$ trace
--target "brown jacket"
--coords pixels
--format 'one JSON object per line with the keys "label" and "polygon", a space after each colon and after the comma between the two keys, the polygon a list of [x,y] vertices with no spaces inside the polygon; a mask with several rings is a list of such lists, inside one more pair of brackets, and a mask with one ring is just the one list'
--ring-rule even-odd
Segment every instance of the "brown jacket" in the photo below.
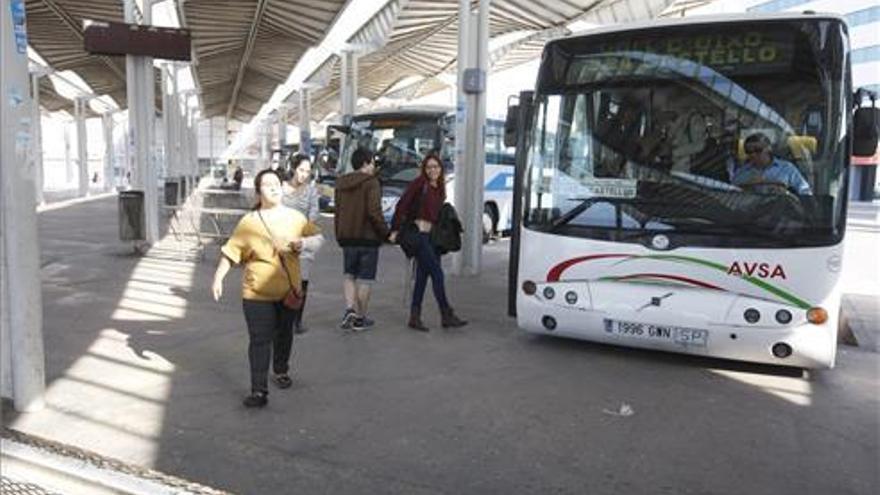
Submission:
{"label": "brown jacket", "polygon": [[340,246],[380,246],[388,235],[388,228],[383,216],[381,205],[381,190],[379,180],[374,176],[356,171],[339,177],[336,182],[335,195],[335,232],[337,241]]}

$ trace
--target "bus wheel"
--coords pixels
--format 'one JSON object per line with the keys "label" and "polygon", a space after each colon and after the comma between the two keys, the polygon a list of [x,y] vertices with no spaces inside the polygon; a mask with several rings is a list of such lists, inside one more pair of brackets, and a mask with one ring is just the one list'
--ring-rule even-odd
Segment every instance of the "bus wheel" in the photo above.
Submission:
{"label": "bus wheel", "polygon": [[484,205],[484,210],[482,218],[483,232],[483,244],[488,243],[491,238],[495,235],[495,227],[497,220],[497,215],[492,205],[488,203]]}

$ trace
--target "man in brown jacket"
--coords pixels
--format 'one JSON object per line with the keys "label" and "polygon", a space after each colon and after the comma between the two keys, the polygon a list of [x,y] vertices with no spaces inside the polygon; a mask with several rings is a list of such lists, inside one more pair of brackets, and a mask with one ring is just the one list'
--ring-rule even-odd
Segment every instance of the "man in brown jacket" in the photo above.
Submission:
{"label": "man in brown jacket", "polygon": [[371,286],[376,277],[379,248],[387,237],[389,232],[382,213],[381,204],[381,189],[372,155],[368,150],[359,147],[353,152],[351,160],[354,171],[339,177],[336,183],[335,194],[335,231],[337,241],[343,250],[344,260],[344,279],[343,284],[346,309],[340,326],[344,329],[367,330],[375,323],[366,316]]}

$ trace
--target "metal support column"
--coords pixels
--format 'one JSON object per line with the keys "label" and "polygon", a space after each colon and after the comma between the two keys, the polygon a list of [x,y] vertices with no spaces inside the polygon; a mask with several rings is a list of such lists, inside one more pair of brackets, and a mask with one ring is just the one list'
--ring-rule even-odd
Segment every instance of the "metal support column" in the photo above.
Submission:
{"label": "metal support column", "polygon": [[310,89],[306,87],[301,87],[299,94],[299,105],[300,127],[300,148],[299,152],[309,155],[311,154],[311,147],[310,124],[311,119],[310,114]]}
{"label": "metal support column", "polygon": [[270,130],[271,122],[268,118],[264,118],[260,123],[259,131],[260,143],[260,169],[271,168],[271,156],[270,145],[271,135],[270,137],[271,129]]}
{"label": "metal support column", "polygon": [[[154,82],[152,57],[126,55],[127,77],[127,90],[131,139],[134,145],[133,182],[134,189],[142,189],[144,194],[145,239],[147,243],[152,244],[158,241],[159,236],[158,221],[158,185],[156,165],[154,157]],[[125,0],[125,22],[135,24],[135,0]],[[143,0],[143,23],[149,25],[151,21],[152,0]]]}
{"label": "metal support column", "polygon": [[[189,151],[189,167],[188,174],[190,182],[188,191],[192,191],[195,185],[195,179],[199,176],[198,147],[198,107],[189,105],[189,100],[187,100],[187,116]],[[194,92],[190,97],[198,99]]]}
{"label": "metal support column", "polygon": [[488,24],[489,0],[480,0],[478,13],[471,13],[470,0],[460,0],[459,15],[458,98],[456,120],[456,144],[455,203],[461,217],[464,229],[461,251],[453,256],[453,273],[460,275],[476,275],[480,273],[481,265],[483,230],[483,196],[485,121],[486,106],[485,99],[485,87],[488,52]]}
{"label": "metal support column", "polygon": [[[178,124],[175,130],[179,137],[180,144],[178,153],[179,163],[179,169],[180,176],[185,183],[187,191],[189,188],[189,177],[191,169],[190,160],[191,156],[190,149],[190,136],[188,124],[188,119],[189,111],[188,107],[189,91],[186,91],[181,94],[180,102],[182,106],[181,112],[178,117]],[[186,198],[181,198],[183,202]]]}
{"label": "metal support column", "polygon": [[115,183],[114,152],[113,131],[114,125],[113,118],[114,112],[107,112],[101,115],[102,121],[102,126],[104,142],[103,184],[103,190],[106,192],[113,190]]}
{"label": "metal support column", "polygon": [[39,79],[46,74],[42,70],[38,69],[30,73],[32,92],[32,108],[31,119],[33,132],[31,141],[32,147],[32,156],[34,169],[35,197],[36,204],[40,205],[44,203],[44,197],[43,193],[44,185],[43,154],[42,131],[42,124],[40,104]]}
{"label": "metal support column", "polygon": [[179,178],[183,175],[182,169],[181,148],[182,140],[180,98],[178,80],[179,82],[179,64],[173,62],[171,70],[171,84],[169,102],[170,114],[169,112],[170,124],[169,132],[170,140],[170,154],[171,166],[169,172],[172,176]]}
{"label": "metal support column", "polygon": [[286,162],[285,149],[287,142],[286,138],[288,113],[288,108],[286,104],[281,104],[276,111],[276,116],[278,140],[279,160],[278,158],[279,169],[284,170],[286,167]]}
{"label": "metal support column", "polygon": [[342,121],[343,125],[349,125],[356,110],[358,93],[357,83],[358,79],[358,73],[357,52],[352,49],[346,49],[342,51],[341,84],[341,95]]}
{"label": "metal support column", "polygon": [[288,110],[287,105],[281,104],[277,110],[276,116],[278,139],[279,149],[282,149],[286,145],[287,115]]}
{"label": "metal support column", "polygon": [[[161,78],[163,95],[162,100],[163,107],[162,111],[164,132],[164,149],[166,180],[178,181],[180,177],[179,170],[178,140],[177,123],[179,119],[179,108],[177,94],[177,67],[175,63],[163,65]],[[181,204],[183,191],[181,187],[177,187],[176,204]]]}
{"label": "metal support column", "polygon": [[174,175],[172,171],[171,151],[172,147],[171,120],[172,109],[171,106],[171,95],[170,97],[171,85],[170,81],[171,75],[170,64],[163,64],[160,69],[160,84],[162,107],[163,152],[164,164],[164,174],[166,180]]}
{"label": "metal support column", "polygon": [[[468,122],[469,106],[468,95],[464,90],[464,70],[470,66],[470,16],[471,9],[469,0],[459,0],[458,33],[457,82],[456,123],[455,134],[455,156],[454,201],[465,229],[462,241],[462,249],[467,250],[469,235],[467,230],[470,224],[466,217],[467,186],[466,182],[467,154],[466,144],[468,140]],[[461,276],[464,272],[464,264],[465,260],[464,251],[452,255],[452,273]]]}
{"label": "metal support column", "polygon": [[34,164],[30,147],[33,127],[28,71],[25,5],[23,0],[0,0],[0,68],[0,191],[0,345],[2,356],[0,390],[3,396],[13,398],[15,410],[29,412],[42,409],[45,385],[44,352],[42,329],[42,307],[39,260],[40,254],[35,203]]}
{"label": "metal support column", "polygon": [[215,165],[214,142],[214,118],[210,117],[208,120],[208,135],[209,143],[208,154],[209,158],[208,177],[211,179],[213,179],[215,175]]}
{"label": "metal support column", "polygon": [[65,119],[63,122],[64,155],[65,173],[65,188],[74,180],[74,169],[72,163],[71,148],[70,125],[71,121]]}
{"label": "metal support column", "polygon": [[74,100],[75,108],[75,112],[77,136],[77,152],[78,174],[78,196],[83,197],[87,196],[89,192],[88,153],[88,142],[86,126],[86,114],[88,97],[78,97]]}

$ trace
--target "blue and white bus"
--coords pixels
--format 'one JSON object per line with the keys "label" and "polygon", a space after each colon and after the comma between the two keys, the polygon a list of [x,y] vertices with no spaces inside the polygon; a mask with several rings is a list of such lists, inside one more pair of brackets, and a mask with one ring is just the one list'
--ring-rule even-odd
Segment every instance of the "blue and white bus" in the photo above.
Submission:
{"label": "blue and white bus", "polygon": [[[355,115],[350,126],[330,126],[330,132],[346,134],[337,165],[336,175],[351,171],[350,158],[353,151],[358,145],[375,152],[383,189],[382,205],[386,219],[390,221],[397,201],[409,182],[418,176],[421,160],[428,152],[436,152],[442,157],[447,181],[447,196],[454,199],[455,114],[450,108],[435,106],[421,106],[388,109]],[[503,138],[504,121],[487,118],[485,146],[484,238],[510,231],[512,224],[512,197],[514,173],[514,147],[505,147]],[[325,175],[320,178],[323,208],[332,210],[334,176]]]}

